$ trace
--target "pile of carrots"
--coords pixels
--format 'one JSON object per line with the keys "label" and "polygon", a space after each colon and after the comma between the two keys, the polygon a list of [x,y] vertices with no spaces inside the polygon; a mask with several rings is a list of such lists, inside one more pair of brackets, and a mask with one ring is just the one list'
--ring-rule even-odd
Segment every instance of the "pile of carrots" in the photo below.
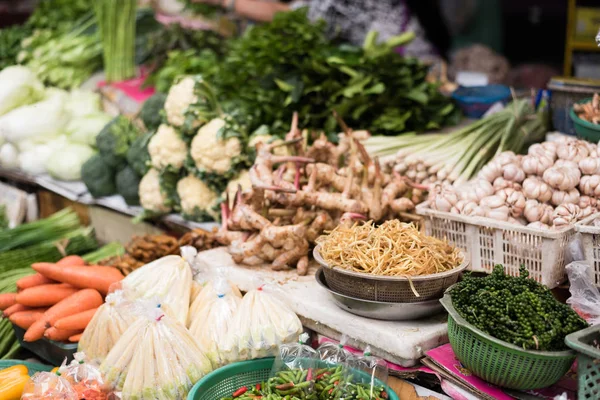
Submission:
{"label": "pile of carrots", "polygon": [[102,305],[111,285],[125,278],[116,268],[108,266],[88,266],[80,256],[68,256],[55,263],[35,263],[31,266],[36,273],[17,280],[17,293],[0,294],[0,311],[15,325],[25,330],[24,340],[30,342],[45,338],[56,341],[78,342],[84,330],[93,317],[98,307]]}

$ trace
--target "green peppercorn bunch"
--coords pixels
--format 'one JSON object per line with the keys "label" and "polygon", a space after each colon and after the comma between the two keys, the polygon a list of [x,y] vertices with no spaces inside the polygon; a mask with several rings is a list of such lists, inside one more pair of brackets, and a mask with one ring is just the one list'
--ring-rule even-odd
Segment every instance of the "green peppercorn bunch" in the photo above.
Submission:
{"label": "green peppercorn bunch", "polygon": [[564,342],[565,336],[588,326],[586,322],[567,305],[556,300],[548,288],[529,278],[528,272],[522,265],[519,278],[506,275],[503,266],[497,265],[490,276],[482,277],[475,277],[468,273],[450,292],[453,306],[466,321],[493,337],[516,345],[528,350],[560,351],[566,349]]}

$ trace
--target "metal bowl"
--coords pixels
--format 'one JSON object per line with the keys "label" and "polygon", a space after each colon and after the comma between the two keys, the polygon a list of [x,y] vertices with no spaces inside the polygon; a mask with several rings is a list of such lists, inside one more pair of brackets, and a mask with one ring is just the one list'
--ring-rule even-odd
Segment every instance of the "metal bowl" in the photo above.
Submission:
{"label": "metal bowl", "polygon": [[461,272],[465,270],[470,264],[470,259],[466,253],[461,251],[463,262],[454,269],[434,274],[407,277],[393,276],[384,276],[352,271],[337,267],[328,265],[320,255],[320,247],[318,244],[313,251],[314,258],[322,266],[327,285],[336,292],[352,298],[387,303],[414,303],[440,299],[448,287],[456,283]]}
{"label": "metal bowl", "polygon": [[397,303],[381,302],[358,299],[338,293],[328,287],[325,277],[323,267],[320,267],[315,276],[318,283],[330,293],[336,305],[342,309],[347,311],[353,314],[373,319],[400,321],[403,320],[413,320],[430,316],[440,313],[444,309],[438,299],[419,302],[417,303]]}

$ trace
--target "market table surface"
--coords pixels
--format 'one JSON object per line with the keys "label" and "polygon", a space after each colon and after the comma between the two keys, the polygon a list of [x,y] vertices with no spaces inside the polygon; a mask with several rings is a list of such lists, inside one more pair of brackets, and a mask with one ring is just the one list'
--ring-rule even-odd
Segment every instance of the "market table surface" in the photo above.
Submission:
{"label": "market table surface", "polygon": [[224,247],[199,253],[198,260],[203,263],[208,270],[215,270],[222,268],[229,280],[235,284],[243,291],[248,291],[264,283],[275,283],[281,288],[288,303],[306,327],[326,336],[339,339],[343,333],[350,339],[348,345],[359,348],[371,346],[373,354],[405,367],[411,367],[418,364],[418,360],[424,356],[425,352],[447,342],[447,315],[442,314],[426,319],[414,321],[385,321],[369,319],[351,314],[338,308],[324,289],[319,286],[314,277],[317,267],[313,264],[307,276],[298,277],[295,270],[273,271],[267,266],[261,267],[249,267],[235,264]]}

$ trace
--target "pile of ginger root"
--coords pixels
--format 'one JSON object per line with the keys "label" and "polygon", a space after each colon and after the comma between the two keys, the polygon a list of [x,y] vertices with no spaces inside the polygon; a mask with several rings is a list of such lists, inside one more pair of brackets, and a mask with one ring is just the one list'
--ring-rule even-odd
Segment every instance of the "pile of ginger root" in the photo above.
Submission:
{"label": "pile of ginger root", "polygon": [[[306,275],[309,267],[309,253],[317,238],[325,231],[331,230],[340,224],[352,224],[356,221],[369,220],[376,222],[398,218],[415,219],[409,212],[425,198],[427,187],[412,182],[396,173],[387,174],[383,172],[377,159],[371,159],[360,142],[370,135],[365,131],[353,131],[337,118],[345,133],[339,134],[338,144],[334,144],[321,132],[309,146],[308,139],[311,134],[298,128],[298,116],[294,115],[290,131],[283,142],[272,144],[258,143],[256,159],[249,172],[252,188],[243,192],[240,186],[232,202],[227,198],[221,205],[222,225],[217,235],[219,242],[227,247],[235,263],[253,266],[270,264],[273,271],[296,267],[298,275]],[[286,147],[284,156],[280,150],[282,146]]]}

